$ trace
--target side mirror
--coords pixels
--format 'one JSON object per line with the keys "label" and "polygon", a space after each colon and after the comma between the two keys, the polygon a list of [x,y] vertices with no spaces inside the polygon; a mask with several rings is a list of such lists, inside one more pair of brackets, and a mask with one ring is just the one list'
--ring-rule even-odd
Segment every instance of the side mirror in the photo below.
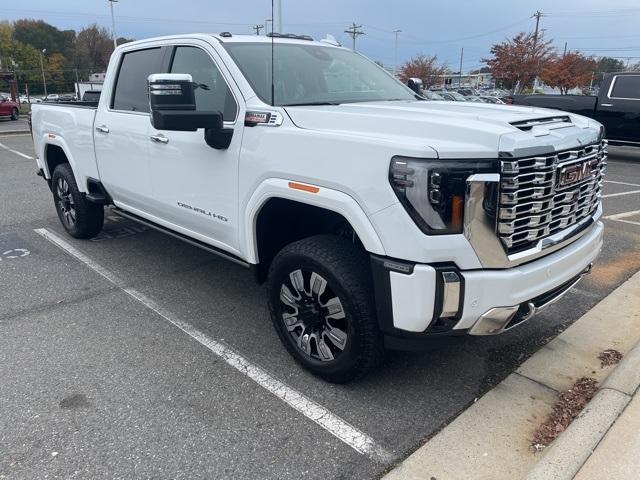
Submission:
{"label": "side mirror", "polygon": [[184,131],[196,131],[200,128],[211,129],[222,129],[223,125],[222,113],[217,111],[196,111],[196,105],[194,91],[194,86],[191,75],[185,74],[153,74],[148,77],[148,85],[149,101],[151,116],[150,120],[154,128],[161,130]]}

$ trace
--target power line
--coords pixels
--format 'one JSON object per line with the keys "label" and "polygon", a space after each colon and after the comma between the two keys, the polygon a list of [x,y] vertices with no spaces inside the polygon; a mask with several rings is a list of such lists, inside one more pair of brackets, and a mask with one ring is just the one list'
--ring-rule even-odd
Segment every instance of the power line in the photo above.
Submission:
{"label": "power line", "polygon": [[365,32],[361,30],[362,26],[363,25],[357,25],[354,21],[351,26],[346,30],[343,32],[349,34],[352,38],[352,50],[356,52],[356,38],[361,35],[365,35]]}

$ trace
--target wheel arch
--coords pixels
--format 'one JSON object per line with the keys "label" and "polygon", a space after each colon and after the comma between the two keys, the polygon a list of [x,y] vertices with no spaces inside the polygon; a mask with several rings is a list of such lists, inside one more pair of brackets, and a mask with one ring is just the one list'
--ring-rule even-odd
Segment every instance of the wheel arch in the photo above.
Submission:
{"label": "wheel arch", "polygon": [[385,255],[383,245],[364,211],[352,197],[337,190],[321,187],[313,187],[307,190],[292,188],[289,184],[301,185],[282,179],[272,179],[264,182],[256,189],[247,206],[243,236],[245,240],[244,248],[249,262],[257,265],[257,279],[263,281],[273,256],[287,244],[314,235],[329,233],[345,236],[352,235],[353,242],[359,242],[366,251],[380,255]]}
{"label": "wheel arch", "polygon": [[75,163],[72,156],[71,156],[64,140],[57,136],[52,137],[48,135],[46,139],[43,143],[43,149],[42,154],[45,177],[50,185],[55,168],[59,165],[65,163],[69,164],[73,172],[78,188],[81,192],[86,193],[87,191],[85,182],[82,182],[78,175]]}

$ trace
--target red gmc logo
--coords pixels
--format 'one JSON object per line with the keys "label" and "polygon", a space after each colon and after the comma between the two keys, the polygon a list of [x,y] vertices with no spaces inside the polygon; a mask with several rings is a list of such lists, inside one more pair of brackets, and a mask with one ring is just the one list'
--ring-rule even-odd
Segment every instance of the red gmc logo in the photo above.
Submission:
{"label": "red gmc logo", "polygon": [[557,187],[564,187],[579,182],[592,175],[597,164],[597,159],[585,162],[572,164],[564,167],[560,167],[557,176]]}

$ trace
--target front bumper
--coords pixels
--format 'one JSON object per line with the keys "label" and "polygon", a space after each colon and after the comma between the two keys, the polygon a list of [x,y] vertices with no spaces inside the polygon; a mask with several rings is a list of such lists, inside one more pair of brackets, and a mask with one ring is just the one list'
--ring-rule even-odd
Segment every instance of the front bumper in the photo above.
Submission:
{"label": "front bumper", "polygon": [[590,267],[600,253],[603,243],[603,224],[597,221],[581,238],[559,250],[529,263],[508,269],[458,271],[460,278],[459,310],[455,316],[444,320],[439,318],[443,308],[443,293],[442,272],[455,270],[455,266],[443,264],[435,265],[414,264],[372,256],[372,264],[379,325],[386,338],[387,345],[396,348],[413,348],[422,341],[445,335],[468,334],[497,334],[528,319],[542,307],[556,300],[570,289]]}

